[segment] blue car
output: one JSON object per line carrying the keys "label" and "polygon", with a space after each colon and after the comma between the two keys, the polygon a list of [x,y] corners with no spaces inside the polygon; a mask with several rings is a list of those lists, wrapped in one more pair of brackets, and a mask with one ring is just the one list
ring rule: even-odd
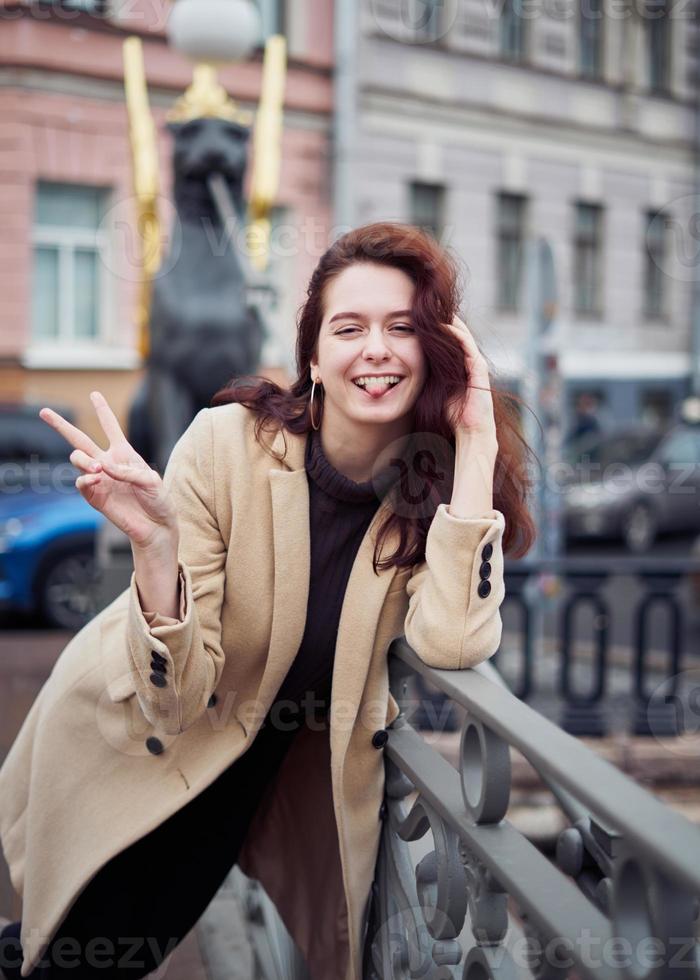
{"label": "blue car", "polygon": [[[85,501],[74,486],[79,471],[68,462],[71,446],[38,417],[40,405],[0,404],[0,609],[38,615],[51,627],[77,631],[97,613],[98,579],[95,556],[96,534],[106,519]],[[70,412],[60,407],[61,414],[70,419]]]}

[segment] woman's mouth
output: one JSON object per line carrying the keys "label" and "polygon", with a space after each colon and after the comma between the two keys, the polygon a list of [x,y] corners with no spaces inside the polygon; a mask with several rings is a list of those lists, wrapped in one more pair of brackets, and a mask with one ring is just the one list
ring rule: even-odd
{"label": "woman's mouth", "polygon": [[390,375],[378,378],[361,377],[353,380],[353,384],[357,388],[369,398],[377,400],[387,396],[392,391],[404,380],[402,376]]}

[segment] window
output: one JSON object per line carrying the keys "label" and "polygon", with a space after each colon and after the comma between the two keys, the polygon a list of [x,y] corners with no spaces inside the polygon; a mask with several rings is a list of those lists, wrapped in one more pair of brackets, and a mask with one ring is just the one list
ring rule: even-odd
{"label": "window", "polygon": [[497,276],[498,290],[497,303],[501,309],[518,310],[522,276],[526,200],[525,196],[499,192],[497,200]]}
{"label": "window", "polygon": [[580,202],[576,204],[576,223],[574,247],[574,308],[577,313],[599,315],[601,311],[601,248],[602,208],[598,205]]}
{"label": "window", "polygon": [[[697,431],[685,430],[679,430],[670,434],[661,446],[657,457],[659,461],[674,465],[690,465],[695,466],[700,463],[700,435]],[[680,492],[689,492],[685,490]]]}
{"label": "window", "polygon": [[502,56],[519,61],[525,58],[525,22],[522,16],[522,0],[504,0],[500,22],[500,47]]}
{"label": "window", "polygon": [[669,15],[669,0],[646,0],[644,13],[647,29],[649,73],[649,87],[652,92],[665,93],[669,92],[670,78],[670,60],[671,54],[670,35],[671,23]]}
{"label": "window", "polygon": [[446,0],[409,0],[406,8],[409,18],[409,26],[414,36],[414,40],[426,42],[439,40],[443,33],[444,11]]}
{"label": "window", "polygon": [[437,240],[441,240],[444,224],[444,209],[445,189],[443,185],[418,182],[411,182],[410,187],[410,222],[432,234]]}
{"label": "window", "polygon": [[600,78],[602,73],[602,41],[603,19],[602,0],[580,0],[579,19],[580,71],[584,77],[593,79]]}
{"label": "window", "polygon": [[286,0],[258,0],[258,5],[261,13],[262,29],[262,37],[266,38],[274,34],[286,34],[287,30],[286,5]]}
{"label": "window", "polygon": [[98,188],[67,184],[39,182],[36,195],[33,237],[33,287],[32,338],[35,343],[96,342],[104,335],[102,305],[106,275],[100,259],[100,249],[106,245],[106,234],[100,225],[105,208],[107,191]]}
{"label": "window", "polygon": [[648,211],[645,216],[644,238],[645,246],[644,305],[644,315],[651,318],[659,318],[663,316],[664,312],[665,290],[665,279],[664,272],[668,239],[667,232],[667,221],[664,214],[653,211]]}

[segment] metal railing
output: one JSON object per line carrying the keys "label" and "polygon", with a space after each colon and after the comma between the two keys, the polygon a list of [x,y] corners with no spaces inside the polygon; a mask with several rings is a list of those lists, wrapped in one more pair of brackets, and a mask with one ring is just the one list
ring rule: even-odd
{"label": "metal railing", "polygon": [[[636,735],[672,736],[683,733],[681,696],[677,683],[682,669],[686,612],[681,595],[682,586],[691,585],[691,599],[700,610],[700,563],[697,559],[634,557],[596,559],[575,557],[544,561],[507,562],[505,570],[506,592],[503,610],[518,608],[520,631],[520,671],[512,686],[514,694],[525,701],[535,692],[534,669],[536,643],[541,639],[539,625],[535,620],[531,598],[533,580],[544,573],[557,576],[564,589],[554,633],[556,640],[556,692],[562,703],[560,726],[572,734],[598,736],[607,733],[602,703],[610,689],[609,683],[615,625],[623,625],[630,701],[629,730]],[[629,610],[619,610],[606,594],[607,587],[624,576],[631,580],[638,594]],[[592,654],[583,662],[578,647],[577,628],[586,609],[589,613]],[[578,690],[574,678],[577,663],[585,663],[587,690]],[[662,610],[666,620],[661,640],[654,641],[654,632],[660,632],[653,619]],[[656,695],[660,675],[667,681],[661,697]]]}
{"label": "metal railing", "polygon": [[[512,694],[489,661],[464,671],[435,670],[425,665],[401,637],[389,648],[390,686],[400,706],[405,704],[411,676],[419,673],[467,711],[462,730],[459,770],[455,769],[409,725],[403,711],[391,726],[386,747],[386,812],[367,922],[364,980],[398,980],[533,976],[540,978],[587,977],[597,980],[661,980],[668,977],[695,979],[700,973],[698,923],[700,888],[700,830],[571,736]],[[510,747],[522,753],[549,788],[570,824],[558,837],[555,862],[541,852],[507,820],[511,784]],[[413,870],[408,844],[427,837],[430,848]]]}

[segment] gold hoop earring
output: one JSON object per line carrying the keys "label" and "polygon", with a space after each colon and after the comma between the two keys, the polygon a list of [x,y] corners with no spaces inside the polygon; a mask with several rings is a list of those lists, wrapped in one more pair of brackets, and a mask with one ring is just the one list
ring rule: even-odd
{"label": "gold hoop earring", "polygon": [[313,380],[310,399],[309,402],[309,412],[311,420],[312,428],[317,431],[320,427],[320,424],[316,426],[314,419],[314,414],[313,407],[315,388],[317,383],[316,380]]}

